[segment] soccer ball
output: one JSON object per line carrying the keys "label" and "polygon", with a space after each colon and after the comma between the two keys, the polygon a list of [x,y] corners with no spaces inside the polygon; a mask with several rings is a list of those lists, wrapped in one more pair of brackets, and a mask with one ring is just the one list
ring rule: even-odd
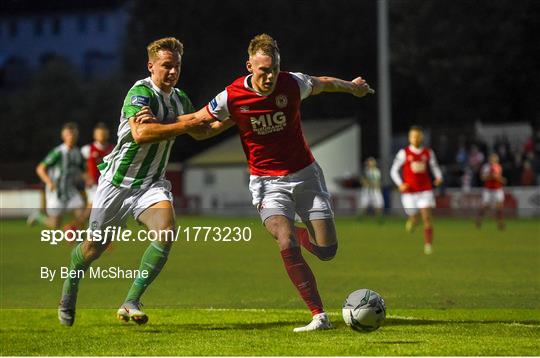
{"label": "soccer ball", "polygon": [[351,293],[346,299],[343,305],[342,312],[343,318],[346,324],[356,331],[370,332],[376,330],[382,325],[386,318],[386,307],[383,298],[376,292],[369,289],[360,289]]}

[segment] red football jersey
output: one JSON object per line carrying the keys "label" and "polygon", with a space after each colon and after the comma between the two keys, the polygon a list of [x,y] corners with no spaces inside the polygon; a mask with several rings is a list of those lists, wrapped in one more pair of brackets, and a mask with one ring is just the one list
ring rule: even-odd
{"label": "red football jersey", "polygon": [[409,185],[409,188],[407,192],[419,192],[433,189],[432,188],[431,178],[429,174],[429,165],[431,153],[429,149],[424,147],[420,152],[413,152],[410,147],[405,147],[405,161],[403,165],[403,181]]}
{"label": "red football jersey", "polygon": [[284,176],[304,168],[313,162],[314,158],[304,138],[301,126],[301,117],[300,110],[301,100],[311,94],[310,80],[309,76],[284,72],[280,72],[274,91],[266,96],[255,92],[249,85],[249,75],[237,79],[207,105],[207,110],[220,121],[229,117],[236,123],[251,175],[260,176]]}
{"label": "red football jersey", "polygon": [[481,172],[482,176],[490,176],[490,179],[484,181],[484,187],[488,189],[499,189],[503,187],[502,182],[496,179],[495,180],[495,176],[502,177],[502,168],[500,164],[492,163],[486,163],[482,168]]}
{"label": "red football jersey", "polygon": [[97,183],[100,175],[100,172],[97,166],[102,163],[104,157],[110,153],[114,147],[112,144],[108,144],[105,146],[100,146],[94,142],[86,146],[82,149],[84,155],[87,161],[86,166],[87,170],[87,174]]}

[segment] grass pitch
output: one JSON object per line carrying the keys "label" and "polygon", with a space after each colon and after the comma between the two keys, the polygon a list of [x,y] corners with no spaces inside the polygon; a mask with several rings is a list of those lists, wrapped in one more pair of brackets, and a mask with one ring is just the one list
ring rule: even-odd
{"label": "grass pitch", "polygon": [[[39,277],[41,265],[56,268],[67,263],[70,247],[65,244],[54,246],[39,242],[40,228],[25,228],[23,221],[3,221],[1,228],[1,333],[1,355],[538,355],[540,345],[540,224],[533,220],[510,220],[506,231],[500,233],[490,221],[479,232],[470,221],[455,219],[438,219],[435,224],[435,254],[426,257],[422,252],[422,233],[406,234],[403,228],[404,220],[390,219],[380,225],[368,219],[337,219],[340,244],[337,257],[329,262],[320,262],[308,253],[303,253],[316,275],[320,291],[336,330],[295,335],[291,328],[309,323],[309,314],[289,281],[281,263],[275,244],[256,219],[188,217],[178,219],[178,226],[247,226],[253,230],[253,239],[248,242],[176,242],[164,271],[144,295],[144,301],[151,321],[145,326],[116,322],[115,313],[131,283],[129,279],[84,279],[81,285],[76,322],[72,328],[59,326],[55,311],[63,281],[57,278],[51,282]],[[340,316],[341,303],[350,291],[365,287],[378,291],[385,299],[388,310],[387,324],[377,331],[365,334],[356,333],[345,326]],[[147,243],[118,243],[95,264],[103,267],[116,266],[135,269]]]}

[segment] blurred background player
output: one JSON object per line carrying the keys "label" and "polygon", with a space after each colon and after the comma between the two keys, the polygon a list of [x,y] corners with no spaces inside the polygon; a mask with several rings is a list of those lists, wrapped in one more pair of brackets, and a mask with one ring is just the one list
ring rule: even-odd
{"label": "blurred background player", "polygon": [[82,147],[81,152],[86,161],[87,183],[86,192],[88,205],[91,209],[91,204],[95,193],[100,175],[99,167],[97,166],[103,162],[103,158],[113,151],[114,146],[108,142],[110,134],[108,127],[102,122],[98,122],[94,128],[93,133],[93,142]]}
{"label": "blurred background player", "polygon": [[384,201],[381,189],[381,174],[375,158],[369,157],[365,162],[363,171],[361,177],[362,190],[361,188],[360,208],[362,209],[362,214],[364,214],[368,208],[372,208],[374,211],[376,216],[381,220],[384,206]]}
{"label": "blurred background player", "polygon": [[[412,126],[408,134],[409,146],[399,151],[394,160],[391,169],[391,177],[401,193],[402,204],[408,217],[406,224],[406,230],[411,233],[417,225],[419,215],[421,215],[424,228],[424,252],[427,256],[432,253],[433,233],[431,214],[431,210],[435,205],[435,201],[432,182],[429,170],[430,168],[435,179],[433,184],[438,187],[443,181],[441,171],[439,167],[433,150],[423,146],[423,129],[418,126]],[[403,167],[402,174],[400,172]]]}
{"label": "blurred background player", "polygon": [[63,125],[61,132],[61,136],[63,143],[51,150],[45,158],[36,168],[36,173],[45,185],[45,193],[46,213],[39,211],[34,212],[27,218],[27,222],[30,226],[37,222],[51,228],[59,228],[64,214],[68,212],[73,212],[75,220],[79,220],[84,213],[85,201],[80,192],[84,184],[85,176],[84,177],[85,162],[79,149],[76,145],[79,133],[77,124],[73,122],[68,122]]}
{"label": "blurred background player", "polygon": [[505,196],[503,186],[507,180],[503,176],[503,169],[499,162],[499,155],[493,152],[489,157],[488,162],[483,165],[481,169],[480,177],[484,185],[482,193],[482,206],[477,216],[476,225],[479,229],[481,227],[484,216],[486,212],[491,206],[495,206],[495,216],[499,230],[505,230],[505,224],[503,220],[503,209]]}
{"label": "blurred background player", "polygon": [[[208,130],[193,135],[199,139],[204,139],[222,132],[236,124],[251,173],[249,188],[252,194],[252,202],[257,209],[267,230],[277,241],[283,262],[290,279],[311,311],[313,318],[308,326],[295,328],[295,332],[321,330],[333,328],[324,310],[314,275],[301,253],[299,244],[322,260],[332,260],[337,250],[337,238],[333,213],[322,170],[315,161],[302,133],[300,108],[302,99],[324,92],[341,92],[361,97],[374,92],[360,76],[350,82],[330,77],[314,77],[303,74],[280,71],[280,54],[276,41],[266,33],[253,38],[248,47],[249,58],[246,64],[249,75],[240,77],[210,101],[208,105],[194,114],[180,117],[179,121],[198,119],[202,121],[219,120],[210,124]],[[295,212],[300,217],[309,230],[294,227]],[[152,111],[147,109],[138,114],[143,121],[146,115],[151,119]]]}
{"label": "blurred background player", "polygon": [[[203,121],[177,121],[177,116],[194,111],[190,100],[184,92],[174,87],[179,79],[184,45],[173,37],[156,40],[147,46],[148,57],[147,68],[150,76],[135,83],[125,97],[121,112],[118,131],[118,144],[100,165],[101,175],[93,201],[90,223],[90,229],[103,231],[108,227],[122,227],[130,215],[150,230],[166,234],[159,236],[159,240],[149,244],[142,257],[139,270],[148,273],[134,280],[123,303],[117,311],[118,319],[143,324],[148,321],[148,317],[141,307],[140,298],[165,265],[173,242],[172,237],[176,229],[170,182],[164,178],[165,170],[175,136],[186,132],[190,128],[200,125]],[[72,252],[69,269],[86,271],[93,261],[99,258],[110,242],[87,240],[75,247]],[[70,277],[64,282],[61,301],[58,308],[58,317],[61,324],[70,326],[74,323],[79,282],[81,277]],[[145,106],[150,106],[156,114],[154,123],[147,125],[135,123],[134,117]],[[177,131],[173,134],[167,129],[170,125]]]}

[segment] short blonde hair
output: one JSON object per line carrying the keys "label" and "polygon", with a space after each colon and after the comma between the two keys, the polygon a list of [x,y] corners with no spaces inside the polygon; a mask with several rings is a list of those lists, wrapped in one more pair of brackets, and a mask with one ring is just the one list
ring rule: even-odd
{"label": "short blonde hair", "polygon": [[266,34],[261,34],[254,37],[250,42],[248,48],[248,56],[255,56],[259,51],[265,55],[269,56],[274,57],[279,54],[279,49],[277,43],[270,35]]}
{"label": "short blonde hair", "polygon": [[150,60],[156,58],[159,51],[163,50],[167,51],[178,52],[182,57],[184,48],[182,43],[177,39],[173,37],[169,37],[165,38],[162,38],[154,41],[147,46],[148,59]]}

